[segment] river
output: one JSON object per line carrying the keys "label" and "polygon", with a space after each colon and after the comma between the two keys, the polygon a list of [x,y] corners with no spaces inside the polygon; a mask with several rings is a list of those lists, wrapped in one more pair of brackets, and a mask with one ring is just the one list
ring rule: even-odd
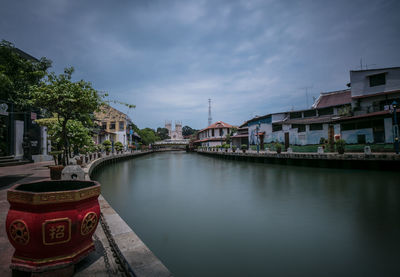
{"label": "river", "polygon": [[254,163],[219,159],[194,153],[174,152],[152,154],[102,167],[93,178],[101,183],[103,196],[145,243],[176,277],[197,276],[383,276],[400,276],[400,180],[398,172],[388,172],[301,167]]}

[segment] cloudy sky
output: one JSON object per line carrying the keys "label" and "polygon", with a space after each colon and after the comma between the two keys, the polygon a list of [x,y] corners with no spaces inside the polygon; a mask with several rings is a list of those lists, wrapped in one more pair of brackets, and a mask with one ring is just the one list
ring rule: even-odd
{"label": "cloudy sky", "polygon": [[136,105],[136,109],[128,111],[125,107],[116,107],[127,113],[140,128],[163,126],[165,120],[182,120],[183,124],[196,128],[206,128],[208,113],[208,98],[212,98],[212,113],[213,121],[221,120],[233,124],[240,124],[253,116],[294,109],[302,109],[312,104],[312,96],[318,96],[320,92],[344,89],[349,81],[349,70],[360,69],[360,58],[364,67],[383,67],[400,66],[400,0],[297,1],[273,0],[245,1],[189,0],[178,1],[160,0],[81,1],[65,0],[7,1],[1,0],[0,19],[0,38],[13,42],[15,46],[36,57],[45,56],[53,61],[52,71],[59,73],[67,66],[75,66],[75,78],[90,81],[97,90],[110,92],[111,98]]}

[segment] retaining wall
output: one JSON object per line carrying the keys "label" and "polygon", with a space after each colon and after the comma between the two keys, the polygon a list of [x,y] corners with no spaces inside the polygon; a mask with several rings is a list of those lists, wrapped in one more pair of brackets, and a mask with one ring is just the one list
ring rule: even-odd
{"label": "retaining wall", "polygon": [[198,150],[197,153],[225,159],[229,159],[234,160],[276,164],[302,166],[333,168],[358,169],[373,170],[387,170],[400,171],[400,155],[385,153],[367,155],[359,153],[344,153],[346,154],[328,153],[321,154],[315,153],[288,153],[284,152],[279,154],[275,152],[248,152],[244,153],[240,152],[219,152]]}
{"label": "retaining wall", "polygon": [[[99,201],[102,213],[108,225],[114,240],[125,259],[137,277],[146,276],[154,276],[167,277],[172,275],[169,271],[163,264],[151,251],[127,224],[109,204],[104,197],[100,196]],[[138,152],[123,154],[105,156],[95,160],[88,164],[84,169],[86,175],[86,179],[90,180],[90,176],[102,166],[112,163],[134,158],[148,154],[153,153],[153,151],[147,151],[145,152]]]}

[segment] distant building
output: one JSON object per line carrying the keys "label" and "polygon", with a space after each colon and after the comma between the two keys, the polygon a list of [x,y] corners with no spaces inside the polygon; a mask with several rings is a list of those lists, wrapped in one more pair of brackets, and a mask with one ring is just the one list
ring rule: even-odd
{"label": "distant building", "polygon": [[400,104],[400,67],[350,71],[350,89],[345,90],[322,93],[310,109],[276,113],[255,117],[247,121],[249,144],[257,144],[257,140],[260,139],[260,144],[278,141],[282,143],[287,147],[291,144],[298,145],[319,144],[321,139],[331,139],[335,136],[339,136],[349,143],[393,143],[393,110],[391,104],[395,101]]}
{"label": "distant building", "polygon": [[[394,143],[393,130],[393,111],[392,106],[393,100],[400,104],[400,67],[386,68],[363,70],[350,71],[351,101],[352,113],[348,116],[341,117],[337,122],[340,123],[341,136],[348,143]],[[399,109],[397,116],[399,119]]]}
{"label": "distant building", "polygon": [[239,127],[236,132],[231,138],[232,140],[232,145],[237,146],[235,147],[239,148],[244,144],[248,146],[249,143],[248,138],[248,129],[247,122],[246,122],[240,126]]}
{"label": "distant building", "polygon": [[175,124],[175,130],[172,130],[172,125],[171,121],[167,121],[165,124],[165,128],[168,129],[168,134],[170,138],[170,139],[175,140],[181,140],[183,139],[182,130],[182,124],[180,121],[176,121]]}
{"label": "distant building", "polygon": [[95,113],[95,118],[98,123],[100,128],[99,132],[95,135],[94,139],[95,143],[100,144],[107,140],[111,140],[109,141],[114,142],[120,141],[125,147],[129,141],[129,130],[127,127],[130,121],[129,117],[125,114],[114,108],[106,104],[105,104],[100,107],[100,111]]}
{"label": "distant building", "polygon": [[224,144],[227,134],[229,134],[233,126],[227,123],[220,121],[218,121],[203,129],[199,131],[197,135],[197,139],[194,143],[197,145],[204,146],[215,146]]}

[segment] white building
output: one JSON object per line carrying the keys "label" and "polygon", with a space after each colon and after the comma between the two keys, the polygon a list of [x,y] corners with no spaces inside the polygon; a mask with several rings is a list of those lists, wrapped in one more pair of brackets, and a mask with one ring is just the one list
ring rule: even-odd
{"label": "white building", "polygon": [[208,147],[220,145],[224,144],[226,137],[230,132],[233,126],[227,123],[220,121],[218,121],[203,129],[198,132],[197,139],[194,143],[203,146],[208,146]]}

